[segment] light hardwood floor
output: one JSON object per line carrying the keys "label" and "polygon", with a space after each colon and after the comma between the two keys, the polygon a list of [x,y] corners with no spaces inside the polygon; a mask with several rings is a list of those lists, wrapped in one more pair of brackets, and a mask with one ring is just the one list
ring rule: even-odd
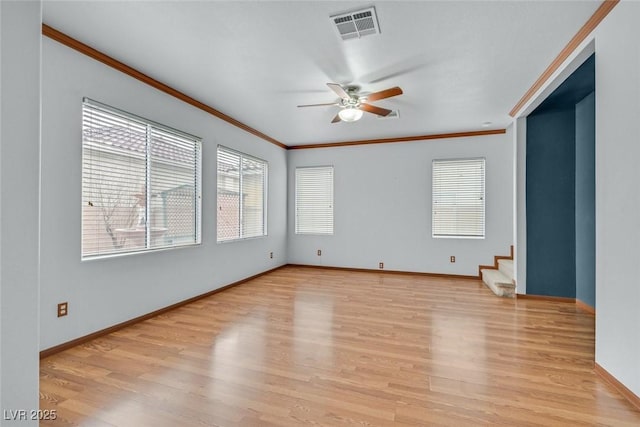
{"label": "light hardwood floor", "polygon": [[496,298],[480,281],[405,275],[341,271],[289,266],[199,301],[41,360],[41,409],[56,409],[58,419],[41,425],[124,426],[173,426],[389,425],[406,426],[431,425],[473,426],[477,425],[548,426],[593,425],[640,426],[640,413],[594,373],[594,317],[569,303]]}

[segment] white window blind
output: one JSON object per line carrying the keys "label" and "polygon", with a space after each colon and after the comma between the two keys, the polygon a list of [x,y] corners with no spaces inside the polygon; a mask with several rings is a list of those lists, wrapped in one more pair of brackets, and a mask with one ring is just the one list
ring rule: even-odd
{"label": "white window blind", "polygon": [[266,195],[268,166],[267,162],[227,148],[222,146],[218,146],[217,173],[217,242],[263,236],[267,234],[266,225]]}
{"label": "white window blind", "polygon": [[196,244],[200,243],[200,173],[201,143],[200,139],[101,104],[86,98],[83,102],[83,119],[82,140],[83,152],[82,175],[82,259],[101,256]]}
{"label": "white window blind", "polygon": [[433,237],[454,237],[483,238],[485,234],[485,159],[461,159],[459,160],[434,160],[432,166],[433,175],[432,188],[432,231]]}
{"label": "white window blind", "polygon": [[295,205],[296,215],[295,230],[296,234],[333,234],[333,195],[333,179],[334,171],[332,166],[324,167],[306,167],[296,168],[295,177]]}

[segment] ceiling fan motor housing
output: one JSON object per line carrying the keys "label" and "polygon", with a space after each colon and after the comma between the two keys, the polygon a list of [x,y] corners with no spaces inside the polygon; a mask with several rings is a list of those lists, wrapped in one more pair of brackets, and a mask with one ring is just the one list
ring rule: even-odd
{"label": "ceiling fan motor housing", "polygon": [[358,107],[360,104],[360,100],[358,96],[357,95],[353,95],[349,97],[351,98],[345,98],[341,99],[340,104],[341,107]]}
{"label": "ceiling fan motor housing", "polygon": [[371,101],[379,100],[401,95],[403,92],[400,87],[394,87],[380,91],[371,93],[367,93],[362,97],[359,95],[360,87],[356,85],[343,86],[336,83],[327,83],[327,85],[333,92],[339,96],[339,99],[334,103],[300,105],[297,107],[308,107],[334,105],[342,108],[330,123],[337,123],[341,121],[351,122],[359,120],[362,116],[363,112],[366,112],[380,116],[387,116],[393,111],[388,109],[383,108],[370,104]]}

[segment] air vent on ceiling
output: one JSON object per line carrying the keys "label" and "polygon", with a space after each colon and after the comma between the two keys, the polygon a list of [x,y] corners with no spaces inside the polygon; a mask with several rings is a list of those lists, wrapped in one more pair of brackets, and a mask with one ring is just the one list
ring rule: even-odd
{"label": "air vent on ceiling", "polygon": [[363,37],[368,35],[379,34],[380,32],[377,16],[375,11],[375,7],[368,8],[347,13],[331,16],[330,19],[335,26],[340,37],[344,40]]}
{"label": "air vent on ceiling", "polygon": [[385,116],[377,115],[376,117],[379,119],[397,119],[400,117],[399,110],[392,110],[389,114]]}

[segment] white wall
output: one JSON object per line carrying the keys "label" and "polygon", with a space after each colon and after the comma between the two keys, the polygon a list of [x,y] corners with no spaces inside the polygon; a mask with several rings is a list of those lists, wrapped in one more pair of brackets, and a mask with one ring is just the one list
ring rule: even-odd
{"label": "white wall", "polygon": [[[596,328],[596,362],[633,392],[640,396],[640,289],[638,282],[640,275],[640,241],[637,237],[640,233],[638,214],[640,210],[640,193],[637,189],[640,176],[637,160],[640,156],[640,50],[639,46],[640,32],[637,23],[640,19],[640,3],[622,0],[594,31],[578,47],[552,77],[549,82],[519,114],[524,117],[534,108],[595,50],[596,56]],[[524,201],[519,199],[517,209],[517,244],[516,253],[518,292],[526,293],[526,283],[521,289],[526,273],[525,255],[522,251],[526,244],[526,221]],[[517,123],[518,169],[518,191],[524,191],[526,133],[519,126],[524,119],[520,118]]]}
{"label": "white wall", "polygon": [[638,162],[640,155],[640,41],[640,3],[622,1],[616,6],[595,31],[596,51],[596,304],[597,308],[596,325],[596,362],[609,372],[640,397],[640,295],[640,238],[640,192],[638,188],[640,173]]}
{"label": "white wall", "polygon": [[39,400],[38,389],[39,372],[38,339],[38,203],[39,178],[38,165],[40,137],[39,117],[40,105],[40,45],[41,5],[40,1],[26,2],[13,2],[1,1],[0,6],[0,33],[1,47],[0,88],[1,92],[0,171],[0,406],[2,412],[1,425],[37,426],[38,421],[30,419],[30,411],[38,409]]}
{"label": "white wall", "polygon": [[[45,37],[43,41],[42,125],[41,266],[41,350],[150,312],[286,263],[286,151],[266,142]],[[81,103],[84,96],[203,138],[202,246],[192,247],[81,262]],[[269,161],[268,237],[221,244],[216,244],[216,144],[220,144]],[[63,301],[69,301],[69,316],[56,318],[56,304]],[[269,252],[274,252],[274,259],[269,259]]]}
{"label": "white wall", "polygon": [[[378,269],[378,262],[384,262],[385,270],[392,270],[467,275],[477,275],[479,264],[493,264],[493,255],[508,255],[513,236],[513,139],[510,128],[507,134],[413,142],[315,149],[290,150],[288,155],[289,175],[289,199],[288,250],[290,263],[358,268]],[[486,239],[434,239],[431,235],[431,162],[435,159],[486,157]],[[334,165],[334,236],[296,235],[294,231],[295,205],[295,167],[316,165]],[[451,255],[456,257],[456,264],[448,262]],[[322,256],[317,256],[317,249],[322,249]]]}

